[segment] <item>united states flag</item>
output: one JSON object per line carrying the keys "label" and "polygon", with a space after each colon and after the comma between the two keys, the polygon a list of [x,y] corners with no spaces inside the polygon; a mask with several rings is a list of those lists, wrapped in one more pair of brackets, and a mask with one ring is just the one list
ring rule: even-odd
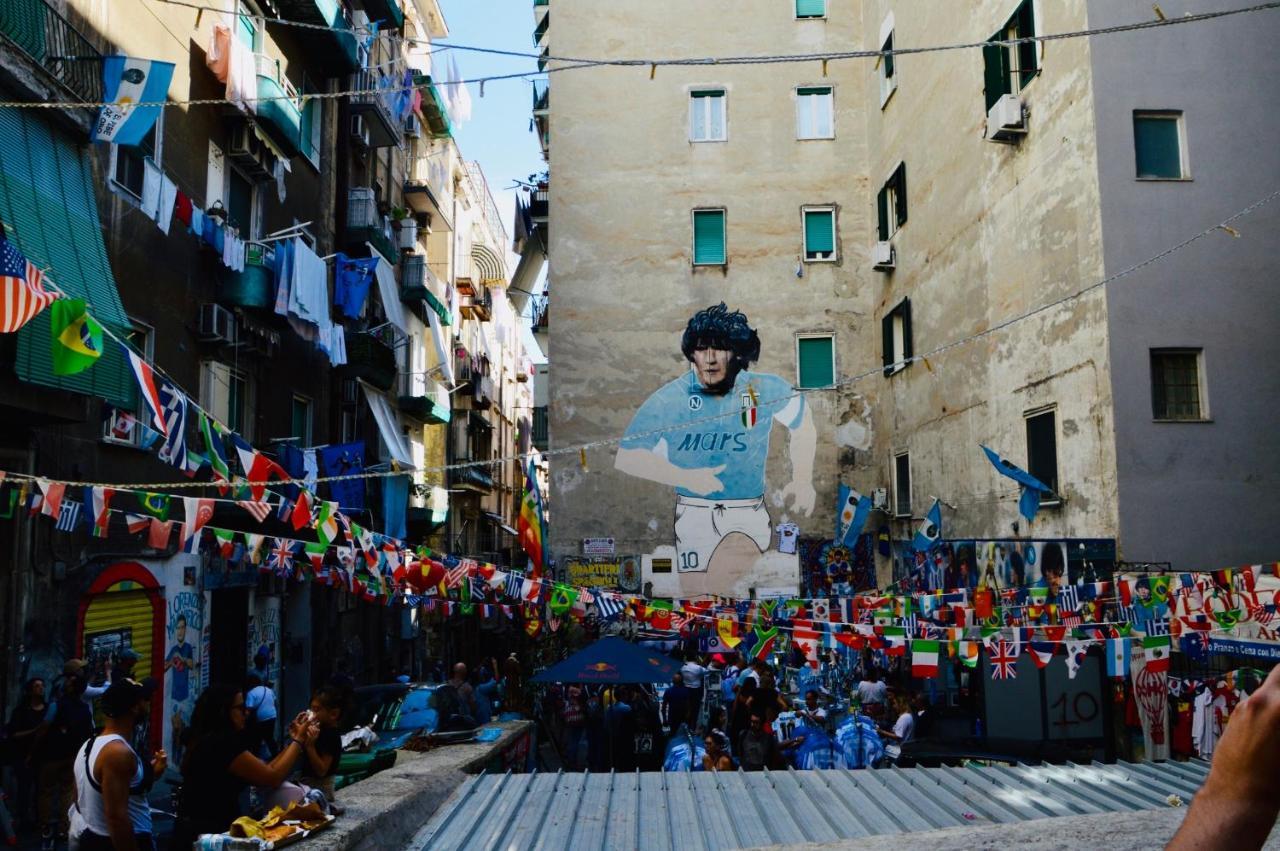
{"label": "united states flag", "polygon": [[271,509],[270,503],[264,501],[242,500],[237,502],[237,504],[251,514],[259,523],[263,522],[270,513]]}
{"label": "united states flag", "polygon": [[43,272],[35,266],[9,241],[0,236],[0,333],[11,333],[17,331],[60,296],[56,293],[45,291],[43,285]]}

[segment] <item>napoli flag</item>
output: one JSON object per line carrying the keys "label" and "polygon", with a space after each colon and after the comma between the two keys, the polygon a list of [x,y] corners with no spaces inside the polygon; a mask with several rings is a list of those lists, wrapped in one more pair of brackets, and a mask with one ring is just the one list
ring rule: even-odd
{"label": "napoli flag", "polygon": [[941,536],[942,519],[939,500],[935,498],[931,508],[919,525],[912,543],[914,550],[918,552],[928,552],[937,545]]}
{"label": "napoli flag", "polygon": [[848,546],[855,545],[858,537],[862,532],[872,507],[872,500],[842,483],[839,487],[836,511],[835,541]]}
{"label": "napoli flag", "polygon": [[1032,475],[996,453],[984,445],[980,445],[989,460],[999,473],[1017,482],[1021,487],[1021,496],[1019,504],[1020,513],[1029,522],[1033,521],[1039,509],[1041,493],[1049,494],[1053,490]]}
{"label": "napoli flag", "polygon": [[154,125],[163,107],[159,106],[136,106],[140,103],[164,103],[175,67],[172,63],[114,55],[103,58],[104,101],[110,104],[102,108],[92,134],[92,140],[125,145],[138,145]]}

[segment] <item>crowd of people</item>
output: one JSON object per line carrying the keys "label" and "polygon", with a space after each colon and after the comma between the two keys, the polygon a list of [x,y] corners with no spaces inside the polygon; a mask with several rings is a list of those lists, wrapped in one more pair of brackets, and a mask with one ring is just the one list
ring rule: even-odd
{"label": "crowd of people", "polygon": [[[665,691],[639,684],[610,686],[574,684],[549,689],[543,699],[542,716],[549,720],[567,770],[652,770],[661,766],[666,743],[683,736],[701,742],[704,768],[742,768],[746,770],[781,767],[794,758],[813,729],[834,737],[834,696],[821,686],[798,679],[799,687],[788,695],[778,686],[781,671],[766,661],[733,654],[687,655]],[[896,758],[902,746],[931,732],[933,715],[927,696],[889,687],[882,672],[870,669],[854,689],[853,710],[872,719],[889,755]],[[778,721],[785,714],[785,729]]]}

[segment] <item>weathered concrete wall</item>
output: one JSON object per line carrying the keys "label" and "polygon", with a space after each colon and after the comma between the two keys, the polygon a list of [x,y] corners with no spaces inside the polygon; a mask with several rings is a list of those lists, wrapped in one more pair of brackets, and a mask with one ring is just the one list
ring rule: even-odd
{"label": "weathered concrete wall", "polygon": [[[836,375],[862,372],[873,362],[878,329],[866,258],[874,222],[866,202],[864,125],[867,119],[860,80],[841,65],[813,63],[749,67],[659,68],[651,81],[647,69],[597,69],[553,75],[551,102],[551,264],[556,296],[550,339],[552,448],[621,436],[646,397],[690,369],[680,350],[680,335],[692,314],[720,302],[745,313],[762,340],[761,357],[749,369],[797,381],[796,334],[834,332]],[[733,3],[731,23],[722,4],[691,4],[677,0],[601,4],[590,0],[556,0],[550,31],[555,54],[569,56],[659,57],[833,51],[861,42],[859,3],[833,0],[826,21],[796,21],[790,4],[769,0]],[[552,486],[558,518],[552,529],[553,554],[577,555],[584,537],[612,536],[619,554],[656,553],[674,559],[674,488],[614,470],[616,444],[588,451],[585,471],[576,455],[552,457]],[[829,534],[840,463],[871,446],[870,409],[859,393],[826,391],[807,395],[818,439],[811,483],[817,491],[812,512],[785,489],[793,480],[786,427],[774,423],[768,456],[765,503],[772,525],[791,520],[813,534]],[[681,589],[745,593],[751,587],[795,586],[795,559],[770,552],[760,574],[749,575],[758,551],[743,535],[738,537],[734,578],[692,577]],[[796,277],[802,250],[801,207],[837,204],[840,263],[807,263]],[[796,140],[796,86],[835,86],[835,140]],[[692,267],[692,208],[725,207],[728,263],[724,268]],[[727,142],[689,142],[689,91],[705,87],[727,89]],[[757,428],[771,425],[762,412]]]}
{"label": "weathered concrete wall", "polygon": [[[897,61],[898,88],[884,107],[868,109],[866,128],[870,157],[867,207],[874,211],[876,194],[900,161],[906,164],[909,218],[894,237],[897,270],[875,274],[869,286],[874,322],[910,296],[917,355],[984,331],[1100,280],[1103,270],[1087,42],[1076,40],[1049,43],[1040,53],[1041,73],[1023,89],[1030,130],[1018,145],[985,141],[983,51],[971,50],[900,56]],[[1104,298],[1098,291],[915,364],[889,378],[878,375],[862,383],[874,413],[873,448],[854,482],[862,489],[891,485],[893,454],[910,451],[913,518],[921,517],[936,496],[943,500],[944,537],[1009,537],[1018,518],[1016,485],[997,475],[977,445],[986,444],[1021,466],[1028,460],[1024,413],[1056,405],[1058,466],[1063,506],[1044,509],[1024,535],[1112,537],[1116,534],[1114,456]],[[892,7],[897,47],[983,40],[999,29],[1018,7],[1016,0],[953,4],[875,1],[865,4],[863,47],[879,47],[883,21]],[[1036,4],[1037,33],[1077,30],[1085,25],[1085,0]],[[867,65],[857,70],[869,103],[881,104],[878,74]],[[896,538],[911,537],[916,520],[898,519],[891,528]],[[875,239],[873,225],[860,234],[863,244]]]}
{"label": "weathered concrete wall", "polygon": [[[1113,365],[1122,554],[1132,561],[1171,561],[1175,569],[1207,569],[1273,560],[1280,549],[1275,492],[1280,476],[1280,433],[1274,402],[1280,394],[1280,337],[1275,334],[1277,262],[1275,234],[1280,227],[1280,203],[1275,202],[1236,223],[1242,239],[1220,232],[1167,259],[1107,286],[1110,355]],[[1280,116],[1266,105],[1278,102],[1280,13],[1270,11],[1164,30],[1093,38],[1091,45],[1106,268],[1113,275],[1220,221],[1280,187],[1280,147],[1263,142],[1280,134]],[[1158,347],[1202,347],[1209,422],[1153,422],[1149,350]],[[1161,182],[1135,181],[1133,110],[1183,110],[1190,181]],[[1150,19],[1150,6],[1137,0],[1089,1],[1089,24],[1093,27]],[[1219,0],[1174,0],[1161,4],[1168,17],[1230,7]],[[1224,60],[1242,71],[1235,79],[1223,77]]]}

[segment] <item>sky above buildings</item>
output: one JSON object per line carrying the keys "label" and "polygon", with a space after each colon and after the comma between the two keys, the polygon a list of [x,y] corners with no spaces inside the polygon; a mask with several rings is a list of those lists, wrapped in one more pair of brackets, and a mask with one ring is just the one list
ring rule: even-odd
{"label": "sky above buildings", "polygon": [[[482,98],[478,84],[469,85],[472,107],[471,119],[455,130],[455,137],[464,158],[480,161],[509,233],[512,227],[516,191],[514,180],[525,180],[545,169],[536,135],[531,131],[532,85],[528,80],[516,79],[487,83]],[[528,53],[535,52],[532,36],[535,27],[532,0],[440,0],[450,33],[447,42]],[[459,72],[463,79],[536,70],[535,59],[498,56],[458,50],[454,51]],[[447,60],[447,52],[435,55],[432,59]]]}

